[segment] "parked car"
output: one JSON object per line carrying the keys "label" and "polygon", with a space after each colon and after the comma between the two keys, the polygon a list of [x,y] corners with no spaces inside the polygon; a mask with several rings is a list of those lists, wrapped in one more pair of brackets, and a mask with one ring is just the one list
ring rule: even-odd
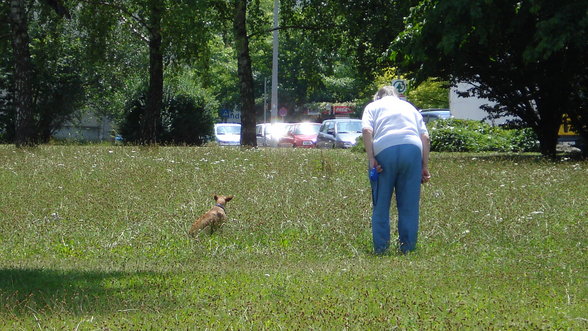
{"label": "parked car", "polygon": [[271,130],[271,124],[269,123],[263,123],[261,124],[257,124],[256,127],[256,138],[257,146],[268,146],[268,135],[270,134]]}
{"label": "parked car", "polygon": [[357,139],[362,133],[362,123],[360,119],[330,119],[323,122],[318,133],[316,147],[323,148],[350,148],[357,143]]}
{"label": "parked car", "polygon": [[240,145],[241,135],[241,124],[231,123],[219,123],[214,125],[214,129],[215,141],[220,145]]}
{"label": "parked car", "polygon": [[287,133],[291,124],[289,123],[273,123],[271,124],[264,124],[264,129],[260,132],[257,135],[258,142],[258,146],[262,146],[277,147],[280,141]]}
{"label": "parked car", "polygon": [[315,123],[303,122],[305,123],[296,123],[291,125],[286,135],[281,138],[279,145],[289,147],[297,147],[314,148],[316,144],[316,141],[321,124]]}
{"label": "parked car", "polygon": [[429,109],[424,109],[420,110],[420,112],[423,117],[424,123],[428,123],[435,120],[442,119],[447,119],[452,118],[452,116],[449,109],[431,108]]}

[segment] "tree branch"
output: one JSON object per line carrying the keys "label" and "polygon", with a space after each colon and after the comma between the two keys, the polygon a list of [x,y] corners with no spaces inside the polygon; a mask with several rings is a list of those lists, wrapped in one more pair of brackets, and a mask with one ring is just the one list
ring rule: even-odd
{"label": "tree branch", "polygon": [[44,0],[44,2],[48,5],[52,7],[59,16],[64,17],[68,19],[71,19],[71,15],[69,11],[63,4],[61,0]]}
{"label": "tree branch", "polygon": [[146,43],[150,42],[149,41],[149,38],[139,31],[126,17],[121,15],[120,18],[122,21],[128,24],[132,32],[133,33],[139,37],[140,39]]}
{"label": "tree branch", "polygon": [[[108,1],[94,0],[80,0],[80,2],[86,2],[84,3],[99,5],[113,8],[118,10],[125,14],[134,20],[140,25],[149,31],[149,25],[146,20],[142,18],[134,13],[130,12],[128,9],[121,5],[116,4]],[[128,19],[126,22],[128,23]]]}
{"label": "tree branch", "polygon": [[288,30],[292,29],[316,31],[325,30],[336,28],[341,26],[335,24],[332,24],[328,25],[315,25],[311,26],[301,25],[293,25],[281,26],[256,32],[253,33],[247,36],[247,38],[251,38],[255,36],[270,32],[272,32],[278,30]]}

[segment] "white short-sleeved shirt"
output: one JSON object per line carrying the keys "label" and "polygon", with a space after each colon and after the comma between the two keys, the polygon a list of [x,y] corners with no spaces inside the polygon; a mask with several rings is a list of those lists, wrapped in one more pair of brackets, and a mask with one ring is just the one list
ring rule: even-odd
{"label": "white short-sleeved shirt", "polygon": [[422,151],[422,142],[420,137],[423,133],[428,135],[428,131],[421,115],[411,104],[396,97],[392,96],[386,96],[367,105],[363,112],[362,121],[362,127],[373,130],[373,141],[374,155],[389,147],[404,144],[412,144],[417,145]]}

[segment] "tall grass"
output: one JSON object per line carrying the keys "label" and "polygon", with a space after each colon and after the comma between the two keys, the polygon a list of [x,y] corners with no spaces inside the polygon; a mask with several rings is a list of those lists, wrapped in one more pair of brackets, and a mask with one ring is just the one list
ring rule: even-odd
{"label": "tall grass", "polygon": [[[364,155],[344,150],[316,150],[165,147],[151,148],[112,146],[44,146],[23,151],[0,145],[0,328],[9,329],[202,329],[307,329],[475,328],[488,329],[585,329],[588,325],[588,278],[586,258],[588,203],[588,163],[569,160],[550,162],[533,155],[475,154],[433,154],[431,161],[432,182],[423,187],[418,251],[405,257],[394,253],[379,258],[371,253],[371,204]],[[229,220],[219,233],[191,239],[186,234],[192,222],[212,206],[214,193],[236,195],[227,206]]]}

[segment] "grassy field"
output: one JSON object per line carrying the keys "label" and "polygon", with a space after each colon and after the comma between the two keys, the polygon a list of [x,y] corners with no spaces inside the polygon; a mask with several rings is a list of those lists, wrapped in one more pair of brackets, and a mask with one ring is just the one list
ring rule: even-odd
{"label": "grassy field", "polygon": [[[431,155],[432,182],[423,187],[419,247],[414,254],[374,256],[371,251],[371,205],[364,155],[344,150],[316,150],[165,147],[155,148],[108,146],[45,146],[23,151],[7,145],[0,147],[0,329],[79,329],[375,329],[588,329],[588,267],[586,258],[588,231],[588,162],[571,160],[545,161],[533,155],[437,154]],[[221,232],[192,239],[186,235],[191,223],[214,204],[212,194],[235,194],[227,209],[229,220]]]}

